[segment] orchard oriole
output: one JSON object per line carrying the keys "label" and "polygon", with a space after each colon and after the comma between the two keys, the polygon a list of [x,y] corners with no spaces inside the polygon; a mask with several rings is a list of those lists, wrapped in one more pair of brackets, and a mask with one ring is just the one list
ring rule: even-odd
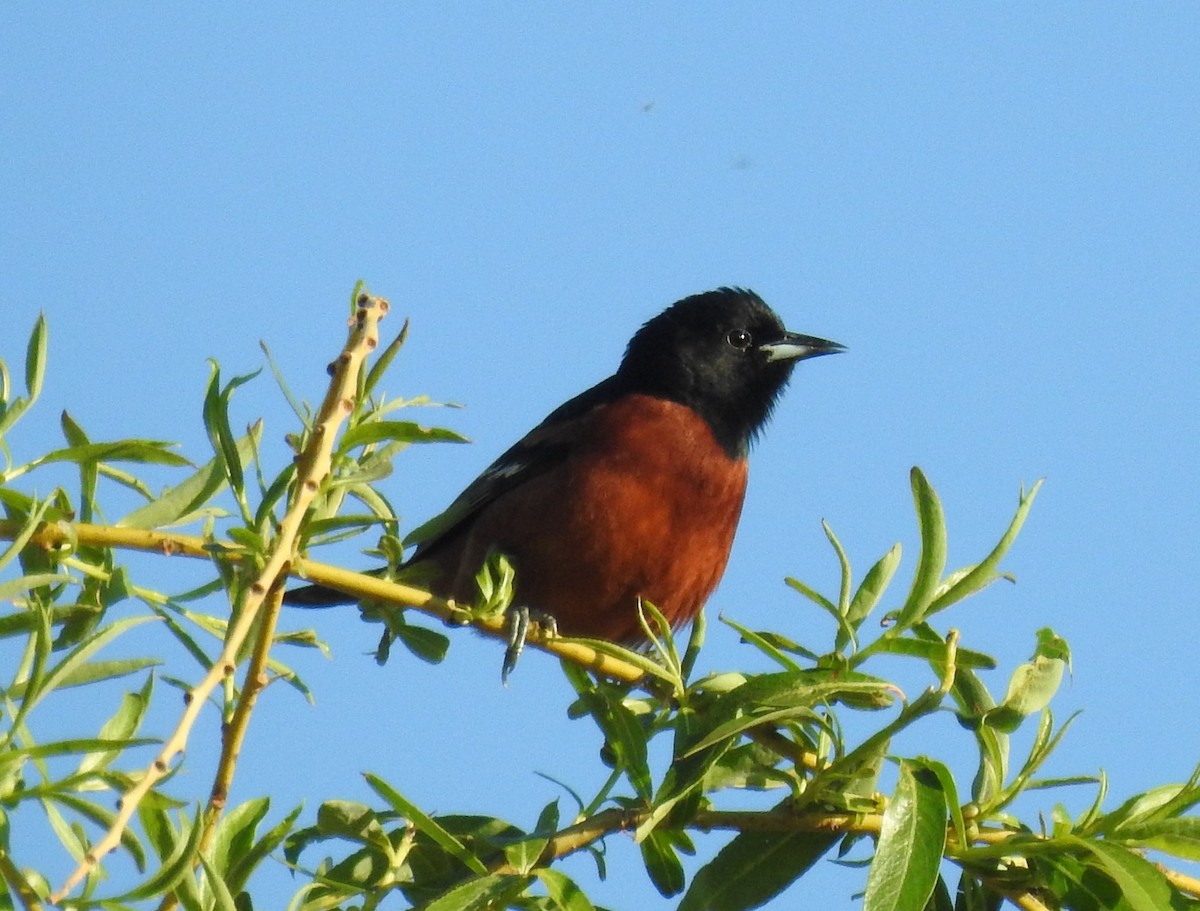
{"label": "orchard oriole", "polygon": [[[749,446],[762,429],[798,361],[845,350],[839,343],[787,331],[778,316],[753,291],[722,288],[682,299],[652,319],[634,335],[615,374],[560,406],[478,476],[431,526],[437,530],[420,542],[406,565],[429,565],[432,593],[470,604],[476,596],[475,574],[493,550],[509,556],[516,571],[514,606],[553,618],[560,633],[630,643],[643,639],[637,611],[638,596],[653,602],[674,626],[690,621],[702,607],[724,573],[744,499]],[[352,601],[336,590],[314,585],[288,592],[285,601],[312,607]]]}

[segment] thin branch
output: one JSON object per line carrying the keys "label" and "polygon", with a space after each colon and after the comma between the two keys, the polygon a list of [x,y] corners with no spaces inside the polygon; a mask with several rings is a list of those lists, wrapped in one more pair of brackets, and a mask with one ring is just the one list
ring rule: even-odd
{"label": "thin branch", "polygon": [[[31,537],[30,543],[50,551],[69,546],[115,547],[174,556],[209,559],[213,549],[220,548],[226,557],[237,559],[240,548],[231,542],[213,542],[197,536],[92,524],[59,522],[42,525]],[[352,596],[405,605],[452,624],[460,624],[467,613],[451,600],[443,599],[424,590],[319,562],[303,560],[303,578],[307,581],[336,588]],[[536,630],[530,630],[529,644],[615,681],[638,684],[643,678],[644,672],[634,665],[603,653],[585,644],[547,636]],[[474,628],[489,636],[506,641],[508,633],[502,620],[481,619],[470,623]],[[0,539],[10,539],[20,531],[20,523],[0,519]],[[288,571],[294,576],[300,577],[300,570],[294,565]]]}
{"label": "thin branch", "polygon": [[1157,868],[1174,887],[1194,898],[1200,898],[1200,879],[1173,870],[1161,864],[1156,864]]}

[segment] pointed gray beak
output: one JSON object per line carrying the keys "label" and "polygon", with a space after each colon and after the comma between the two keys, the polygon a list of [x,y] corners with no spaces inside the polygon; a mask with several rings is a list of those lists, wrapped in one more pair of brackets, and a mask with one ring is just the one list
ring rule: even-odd
{"label": "pointed gray beak", "polygon": [[836,342],[812,336],[788,332],[780,340],[760,345],[758,349],[766,354],[768,362],[780,360],[800,360],[847,351],[846,346]]}

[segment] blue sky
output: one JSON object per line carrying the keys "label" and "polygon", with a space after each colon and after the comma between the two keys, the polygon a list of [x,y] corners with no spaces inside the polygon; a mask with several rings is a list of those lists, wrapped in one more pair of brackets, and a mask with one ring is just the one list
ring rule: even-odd
{"label": "blue sky", "polygon": [[[752,626],[781,628],[819,648],[831,639],[827,620],[783,588],[784,574],[833,590],[837,571],[818,521],[830,521],[861,571],[898,539],[907,549],[894,597],[901,597],[917,550],[906,472],[920,464],[944,499],[954,565],[979,559],[1005,527],[1022,484],[1047,481],[1008,565],[1020,584],[995,588],[948,617],[968,643],[1000,657],[992,690],[1031,652],[1037,628],[1050,625],[1072,644],[1076,672],[1056,703],[1058,716],[1085,709],[1054,764],[1056,774],[1108,771],[1114,802],[1133,791],[1185,777],[1200,756],[1195,658],[1200,352],[1200,7],[1188,4],[697,5],[406,5],[6,6],[0,13],[0,299],[2,356],[16,364],[39,309],[51,323],[51,363],[44,401],[12,444],[25,457],[53,441],[64,406],[97,438],[169,435],[198,460],[207,452],[198,410],[210,356],[230,375],[258,368],[265,339],[299,395],[319,399],[326,363],[342,340],[345,299],[360,276],[412,321],[412,339],[386,384],[392,394],[465,403],[467,409],[431,415],[477,442],[405,455],[387,488],[412,527],[446,504],[472,476],[558,403],[612,371],[632,330],[677,297],[726,283],[754,287],[794,329],[845,342],[848,354],[803,365],[752,460],[751,487],[729,570],[710,606]],[[439,669],[398,658],[381,670],[362,654],[376,635],[349,612],[312,617],[336,657],[291,656],[318,696],[315,709],[280,689],[259,710],[234,800],[274,787],[273,819],[314,794],[366,798],[357,772],[374,770],[430,811],[486,810],[527,825],[559,791],[533,769],[588,789],[597,742],[592,730],[565,718],[566,689],[552,660],[532,654],[502,690],[497,647],[463,633]],[[610,877],[592,896],[612,908],[666,908],[639,873],[631,844],[610,841]],[[264,416],[273,441],[293,429],[285,403],[265,377],[237,394],[243,419]],[[862,875],[825,865],[795,899],[845,909]],[[708,667],[759,666],[730,630],[713,629]],[[277,870],[260,895],[290,895],[289,879]],[[578,858],[564,869],[587,881],[588,862]],[[946,719],[929,736],[964,736]],[[207,766],[187,772],[202,793]]]}

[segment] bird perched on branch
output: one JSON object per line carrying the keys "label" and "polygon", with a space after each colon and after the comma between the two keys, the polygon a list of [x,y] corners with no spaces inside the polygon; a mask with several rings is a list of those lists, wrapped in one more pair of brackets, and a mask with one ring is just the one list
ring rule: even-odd
{"label": "bird perched on branch", "polygon": [[[839,343],[787,331],[778,316],[753,291],[722,288],[682,299],[651,319],[634,335],[615,374],[560,406],[477,477],[428,528],[406,566],[422,565],[432,593],[468,604],[476,598],[476,573],[493,551],[507,555],[516,571],[514,607],[553,619],[561,633],[633,644],[643,637],[636,604],[639,597],[653,602],[673,625],[685,624],[699,612],[724,573],[745,496],[748,452],[799,361],[845,350]],[[354,600],[335,590],[313,585],[288,592],[285,602],[310,606],[325,606]]]}

